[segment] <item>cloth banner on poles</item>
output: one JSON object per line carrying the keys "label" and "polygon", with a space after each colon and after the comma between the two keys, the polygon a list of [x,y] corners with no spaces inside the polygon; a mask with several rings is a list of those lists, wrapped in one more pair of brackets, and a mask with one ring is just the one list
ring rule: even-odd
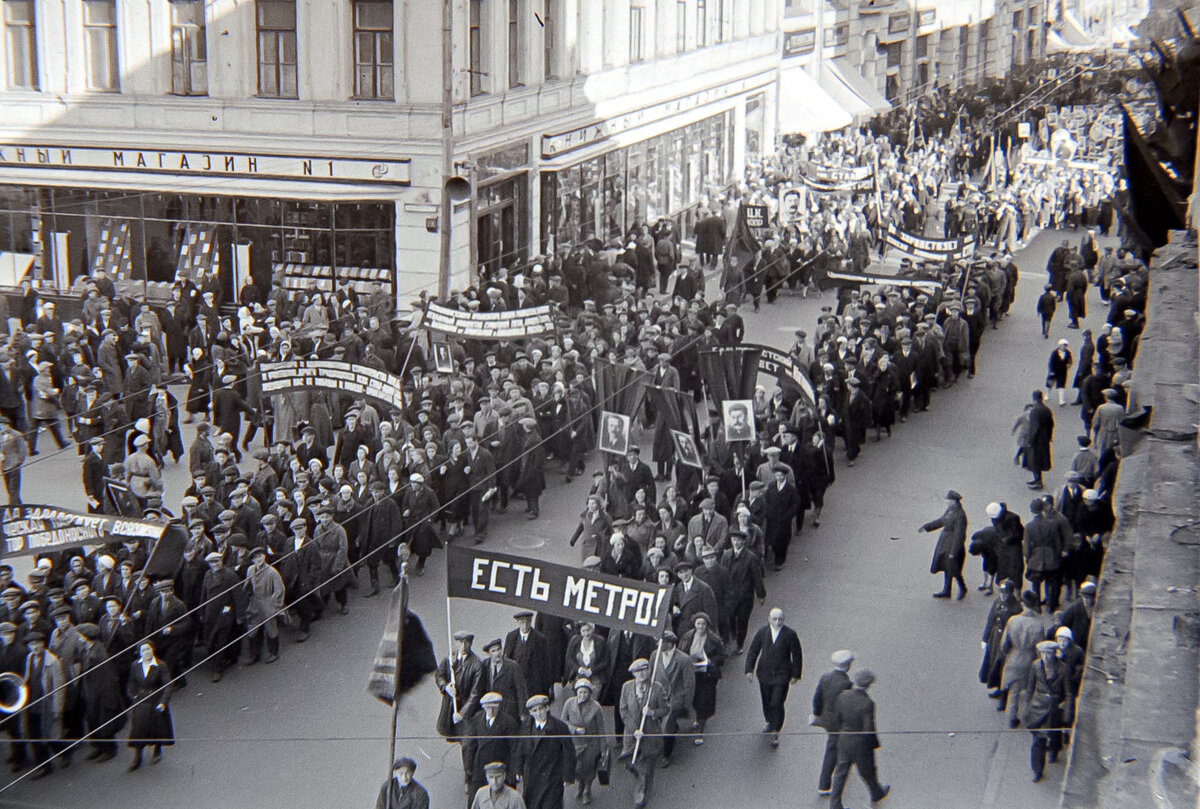
{"label": "cloth banner on poles", "polygon": [[698,360],[700,375],[708,389],[709,395],[718,407],[727,399],[742,400],[752,398],[756,384],[761,352],[757,347],[743,346],[718,347],[700,352]]}
{"label": "cloth banner on poles", "polygon": [[741,279],[745,275],[744,270],[752,261],[761,248],[760,241],[752,231],[747,219],[747,206],[743,202],[739,208],[733,232],[726,242],[722,262],[723,269],[722,288],[728,288],[727,280],[731,278]]}
{"label": "cloth banner on poles", "polygon": [[962,237],[954,239],[932,239],[919,237],[901,230],[892,223],[888,227],[885,233],[885,240],[888,246],[892,247],[915,258],[943,261],[948,257],[955,260],[963,260],[974,254],[976,247],[975,237]]}
{"label": "cloth banner on poles", "polygon": [[942,282],[932,278],[900,276],[832,271],[828,275],[829,280],[861,284],[889,285],[895,287],[909,287],[935,291],[943,286]]}
{"label": "cloth banner on poles", "polygon": [[[404,589],[407,585],[402,582],[392,590],[384,632],[379,643],[367,689],[370,694],[390,706],[394,706],[396,700],[414,687],[427,675],[437,669],[437,660],[432,644],[419,618],[412,612],[404,608]],[[399,635],[402,611],[404,615],[403,636]]]}
{"label": "cloth banner on poles", "polygon": [[648,583],[528,558],[455,546],[447,547],[447,596],[453,598],[464,598],[503,604],[553,615],[578,622],[598,623],[614,632],[625,630],[657,638],[670,627],[668,589]]}
{"label": "cloth banner on poles", "polygon": [[371,398],[387,404],[390,408],[403,409],[405,405],[402,389],[402,380],[396,376],[369,366],[331,360],[292,360],[283,362],[265,363],[261,366],[262,393],[269,395],[299,389],[318,388],[338,391]]}
{"label": "cloth banner on poles", "polygon": [[806,371],[795,360],[791,355],[768,346],[753,344],[743,344],[743,347],[753,348],[761,351],[758,370],[776,378],[784,386],[800,392],[806,397],[809,404],[815,405],[815,393]]}
{"label": "cloth banner on poles", "polygon": [[78,513],[52,506],[27,504],[0,507],[0,559],[12,556],[29,556],[60,550],[64,548],[123,541],[127,539],[146,540],[159,540],[168,528],[166,523],[97,514]]}
{"label": "cloth banner on poles", "polygon": [[694,400],[691,394],[675,389],[664,388],[656,385],[646,385],[645,388],[649,403],[657,417],[663,421],[663,425],[666,429],[689,433],[698,439],[701,435]]}
{"label": "cloth banner on poles", "polygon": [[815,191],[824,193],[851,192],[863,192],[875,190],[875,173],[873,165],[851,166],[835,166],[810,163],[802,167],[799,178],[807,187]]}
{"label": "cloth banner on poles", "polygon": [[426,310],[423,325],[432,332],[455,335],[473,339],[488,340],[513,340],[542,335],[556,331],[552,308],[548,305],[490,312],[478,312],[462,311],[431,303]]}
{"label": "cloth banner on poles", "polygon": [[624,365],[611,363],[605,360],[597,359],[594,370],[594,378],[597,397],[596,408],[633,417],[637,414],[642,405],[646,395],[646,388],[651,378],[651,373]]}

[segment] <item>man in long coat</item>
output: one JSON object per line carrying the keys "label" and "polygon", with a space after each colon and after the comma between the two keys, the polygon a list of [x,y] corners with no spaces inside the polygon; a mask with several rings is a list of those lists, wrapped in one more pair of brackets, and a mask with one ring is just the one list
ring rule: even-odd
{"label": "man in long coat", "polygon": [[890,786],[880,784],[877,777],[875,762],[875,751],[880,745],[876,732],[874,703],[866,693],[875,678],[871,671],[864,669],[852,676],[853,688],[842,692],[838,695],[835,704],[836,723],[839,731],[837,763],[834,769],[830,809],[844,809],[842,795],[851,764],[856,766],[868,788],[872,804],[881,801],[890,793]]}
{"label": "man in long coat", "polygon": [[835,668],[821,677],[814,692],[809,725],[824,728],[828,732],[825,752],[819,776],[818,794],[829,794],[832,790],[832,775],[837,762],[838,742],[838,726],[835,708],[837,698],[842,692],[851,688],[851,681],[848,672],[854,659],[853,653],[848,650],[838,650],[830,657]]}
{"label": "man in long coat", "polygon": [[575,749],[568,726],[561,720],[550,714],[550,700],[547,695],[538,693],[525,701],[529,716],[522,724],[521,737],[516,746],[515,768],[523,783],[525,804],[529,809],[563,809],[563,786],[575,781]]}
{"label": "man in long coat", "polygon": [[934,594],[933,598],[949,598],[951,594],[951,581],[957,582],[960,589],[958,601],[966,597],[966,586],[962,573],[965,554],[965,545],[967,526],[967,517],[961,505],[961,494],[952,490],[946,494],[947,507],[942,516],[923,525],[918,529],[921,533],[941,529],[931,565],[931,574],[942,573],[944,577],[944,585],[941,591]]}
{"label": "man in long coat", "polygon": [[1051,446],[1054,428],[1054,417],[1049,408],[1045,406],[1043,392],[1039,389],[1032,392],[1033,405],[1029,413],[1027,447],[1023,457],[1023,466],[1031,472],[1032,478],[1027,484],[1031,489],[1039,490],[1043,488],[1043,472],[1052,469]]}
{"label": "man in long coat", "polygon": [[485,768],[489,763],[501,762],[508,767],[508,780],[515,783],[516,771],[512,764],[515,756],[516,738],[520,732],[520,725],[504,704],[507,700],[498,692],[491,691],[483,694],[479,700],[482,710],[463,723],[463,755],[468,792],[471,796],[487,783]]}
{"label": "man in long coat", "polygon": [[519,420],[523,431],[517,466],[517,476],[513,486],[513,492],[524,496],[527,503],[526,511],[530,520],[539,517],[539,498],[545,487],[545,453],[535,419],[527,417]]}
{"label": "man in long coat", "polygon": [[551,694],[555,679],[546,638],[542,633],[532,628],[533,612],[525,610],[515,613],[513,617],[518,623],[518,628],[511,630],[506,636],[504,646],[504,656],[516,662],[524,676],[526,686],[530,694]]}

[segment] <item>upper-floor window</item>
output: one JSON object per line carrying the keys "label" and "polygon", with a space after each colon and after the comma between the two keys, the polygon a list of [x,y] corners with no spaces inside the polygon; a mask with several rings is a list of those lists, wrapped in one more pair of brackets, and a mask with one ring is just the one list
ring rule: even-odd
{"label": "upper-floor window", "polygon": [[714,32],[715,36],[715,43],[721,43],[729,40],[728,19],[728,12],[727,5],[731,4],[733,0],[716,0],[715,5],[715,13],[716,15]]}
{"label": "upper-floor window", "polygon": [[686,0],[677,0],[676,7],[676,52],[681,53],[686,50],[686,32],[687,10],[687,4]]}
{"label": "upper-floor window", "polygon": [[8,86],[13,89],[39,90],[38,68],[36,49],[36,14],[33,0],[4,0],[4,21],[8,68]]}
{"label": "upper-floor window", "polygon": [[355,80],[354,93],[355,98],[393,100],[394,93],[393,4],[391,0],[354,0],[354,34]]}
{"label": "upper-floor window", "polygon": [[87,89],[105,91],[118,91],[119,87],[116,0],[83,0],[84,44],[87,68]]}
{"label": "upper-floor window", "polygon": [[508,87],[518,87],[523,85],[522,64],[523,50],[521,46],[522,12],[522,0],[508,0],[508,17],[507,30],[508,52]]}
{"label": "upper-floor window", "polygon": [[558,24],[558,18],[555,0],[544,0],[541,18],[541,25],[543,33],[544,77],[550,79],[559,77],[558,55],[558,32],[556,28]]}
{"label": "upper-floor window", "polygon": [[470,85],[470,92],[472,96],[484,94],[483,49],[481,25],[483,0],[469,0],[469,19],[468,42]]}
{"label": "upper-floor window", "polygon": [[179,95],[207,95],[207,85],[205,6],[204,0],[171,0],[172,47],[172,93]]}
{"label": "upper-floor window", "polygon": [[812,13],[812,0],[785,0],[784,16],[787,18],[799,17]]}
{"label": "upper-floor window", "polygon": [[257,0],[258,66],[258,94],[263,97],[284,98],[298,98],[298,78],[296,4],[291,0]]}
{"label": "upper-floor window", "polygon": [[630,10],[629,32],[630,42],[630,62],[635,63],[643,61],[645,57],[644,49],[645,31],[644,21],[645,17],[645,8],[637,5],[631,5]]}
{"label": "upper-floor window", "polygon": [[708,27],[707,4],[706,0],[696,0],[696,47],[705,47],[708,43]]}

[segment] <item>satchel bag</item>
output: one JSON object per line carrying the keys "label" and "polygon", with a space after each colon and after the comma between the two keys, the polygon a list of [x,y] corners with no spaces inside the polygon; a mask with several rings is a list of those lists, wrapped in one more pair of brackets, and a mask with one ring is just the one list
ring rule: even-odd
{"label": "satchel bag", "polygon": [[611,764],[611,749],[606,745],[600,754],[597,765],[597,778],[601,786],[608,786],[610,782]]}

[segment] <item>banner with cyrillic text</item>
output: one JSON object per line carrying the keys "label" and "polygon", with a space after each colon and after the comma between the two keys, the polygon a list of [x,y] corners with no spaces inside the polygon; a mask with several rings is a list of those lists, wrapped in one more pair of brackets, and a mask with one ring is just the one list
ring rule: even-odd
{"label": "banner with cyrillic text", "polygon": [[851,283],[892,286],[898,288],[905,288],[910,287],[919,289],[935,291],[942,287],[942,283],[936,279],[907,277],[860,273],[833,271],[828,273],[829,280]]}
{"label": "banner with cyrillic text", "polygon": [[291,360],[286,362],[264,363],[261,367],[262,390],[266,394],[275,394],[297,389],[318,388],[343,392],[373,398],[398,409],[405,406],[399,377],[371,367],[332,360]]}
{"label": "banner with cyrillic text", "polygon": [[809,403],[815,404],[815,393],[807,374],[807,370],[801,367],[791,355],[769,346],[753,344],[742,344],[747,347],[757,349],[761,352],[759,358],[759,371],[774,377],[782,383],[790,386],[802,392],[807,398]]}
{"label": "banner with cyrillic text", "polygon": [[484,312],[461,311],[430,303],[426,311],[423,325],[433,332],[484,340],[506,340],[537,336],[553,332],[555,325],[551,307],[547,305],[511,310]]}
{"label": "banner with cyrillic text", "polygon": [[0,507],[0,558],[12,556],[28,556],[56,551],[65,548],[132,539],[161,539],[167,526],[162,523],[97,514],[78,513],[47,505],[13,505]]}
{"label": "banner with cyrillic text", "polygon": [[888,246],[892,247],[915,258],[939,261],[945,261],[948,257],[954,260],[962,260],[974,254],[977,244],[972,236],[955,239],[932,239],[919,237],[899,229],[891,223],[885,233],[885,240]]}
{"label": "banner with cyrillic text", "polygon": [[649,583],[523,557],[450,546],[447,550],[447,597],[486,601],[549,614],[575,621],[596,623],[616,631],[625,630],[657,638],[669,626],[667,589]]}

